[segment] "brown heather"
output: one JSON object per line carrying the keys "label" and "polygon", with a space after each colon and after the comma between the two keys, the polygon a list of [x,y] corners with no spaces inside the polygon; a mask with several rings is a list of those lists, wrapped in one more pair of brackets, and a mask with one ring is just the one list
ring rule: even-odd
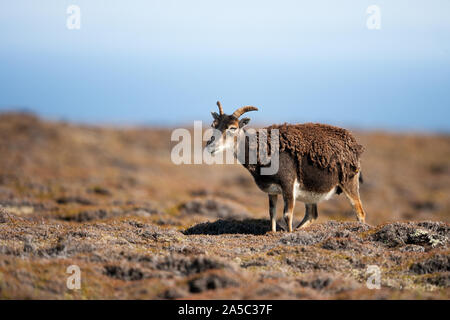
{"label": "brown heather", "polygon": [[[113,128],[44,121],[30,114],[0,114],[0,299],[177,299],[442,299],[450,299],[450,196],[450,139],[448,135],[426,134],[399,134],[379,132],[355,132],[355,137],[366,149],[361,158],[365,181],[360,190],[367,214],[367,224],[357,223],[347,200],[341,195],[319,205],[321,214],[315,224],[292,233],[271,233],[267,213],[267,195],[260,191],[243,166],[174,165],[169,158],[174,143],[170,143],[171,130],[141,127],[129,128]],[[348,146],[336,146],[351,163],[361,151],[347,132],[335,131],[329,133],[347,136]],[[67,267],[76,264],[81,268],[81,290],[67,290]],[[378,265],[381,270],[381,290],[369,290],[366,286],[368,265]],[[331,157],[317,158],[313,154],[327,154],[319,144],[312,146],[312,161],[338,169],[339,160]],[[298,204],[295,209],[295,219],[303,217],[304,208]],[[310,149],[296,144],[293,148]]]}

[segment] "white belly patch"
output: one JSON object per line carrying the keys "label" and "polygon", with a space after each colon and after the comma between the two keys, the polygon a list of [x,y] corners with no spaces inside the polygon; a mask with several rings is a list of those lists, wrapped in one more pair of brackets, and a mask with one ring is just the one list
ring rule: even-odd
{"label": "white belly patch", "polygon": [[300,188],[300,184],[296,181],[294,185],[294,198],[305,203],[317,203],[326,200],[330,199],[332,195],[336,193],[336,187],[333,188],[329,191],[324,193],[320,193],[308,191]]}
{"label": "white belly patch", "polygon": [[[320,193],[308,191],[300,188],[300,184],[296,181],[294,184],[294,198],[305,203],[317,203],[326,200],[330,199],[332,195],[336,193],[336,186],[329,191],[324,193]],[[269,194],[282,194],[282,189],[280,185],[276,184],[271,184],[263,190],[265,192]]]}

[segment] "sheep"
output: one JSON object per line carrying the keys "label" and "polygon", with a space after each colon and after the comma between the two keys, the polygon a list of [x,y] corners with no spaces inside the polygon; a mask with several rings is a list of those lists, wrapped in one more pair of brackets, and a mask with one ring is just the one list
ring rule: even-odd
{"label": "sheep", "polygon": [[[278,171],[270,175],[261,175],[261,169],[267,165],[259,160],[254,163],[249,162],[248,154],[251,149],[245,127],[249,122],[249,118],[239,119],[242,114],[251,111],[258,111],[257,107],[249,106],[241,107],[230,115],[224,113],[221,105],[218,101],[219,114],[212,112],[213,120],[212,127],[219,133],[206,142],[206,148],[211,154],[232,148],[235,158],[244,159],[241,163],[250,173],[258,187],[264,192],[268,194],[269,202],[269,211],[272,232],[276,232],[276,207],[279,193],[283,196],[284,204],[283,217],[289,232],[293,232],[293,212],[296,199],[305,203],[305,215],[303,219],[295,228],[304,228],[312,223],[318,216],[317,203],[328,199],[335,194],[344,193],[349,200],[359,222],[364,223],[366,215],[361,202],[359,192],[359,184],[362,180],[360,164],[360,157],[364,150],[363,146],[358,144],[356,140],[349,131],[335,126],[314,123],[273,125],[266,128],[269,136],[276,129],[279,135],[278,159],[279,163]],[[268,150],[272,149],[269,138]],[[244,158],[240,153],[243,149],[245,153]],[[240,147],[245,142],[245,149]],[[231,145],[229,141],[236,142]]]}

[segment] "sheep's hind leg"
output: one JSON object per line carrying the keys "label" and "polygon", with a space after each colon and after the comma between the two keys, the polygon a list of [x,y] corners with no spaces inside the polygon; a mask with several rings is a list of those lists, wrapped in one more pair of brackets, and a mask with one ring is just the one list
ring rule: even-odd
{"label": "sheep's hind leg", "polygon": [[269,194],[269,211],[271,222],[271,226],[272,232],[276,232],[276,208],[278,197],[278,195],[276,194]]}
{"label": "sheep's hind leg", "polygon": [[305,204],[305,215],[303,219],[296,227],[296,229],[304,228],[308,226],[318,218],[318,215],[317,204]]}

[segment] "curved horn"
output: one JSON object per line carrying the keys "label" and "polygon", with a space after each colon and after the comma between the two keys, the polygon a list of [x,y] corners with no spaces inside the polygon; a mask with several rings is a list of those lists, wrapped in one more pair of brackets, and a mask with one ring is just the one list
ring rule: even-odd
{"label": "curved horn", "polygon": [[243,114],[250,111],[258,111],[258,108],[257,108],[253,106],[245,106],[238,109],[232,114],[234,117],[238,118]]}
{"label": "curved horn", "polygon": [[223,115],[224,114],[222,106],[220,102],[221,101],[217,101],[217,107],[218,105],[220,115]]}

